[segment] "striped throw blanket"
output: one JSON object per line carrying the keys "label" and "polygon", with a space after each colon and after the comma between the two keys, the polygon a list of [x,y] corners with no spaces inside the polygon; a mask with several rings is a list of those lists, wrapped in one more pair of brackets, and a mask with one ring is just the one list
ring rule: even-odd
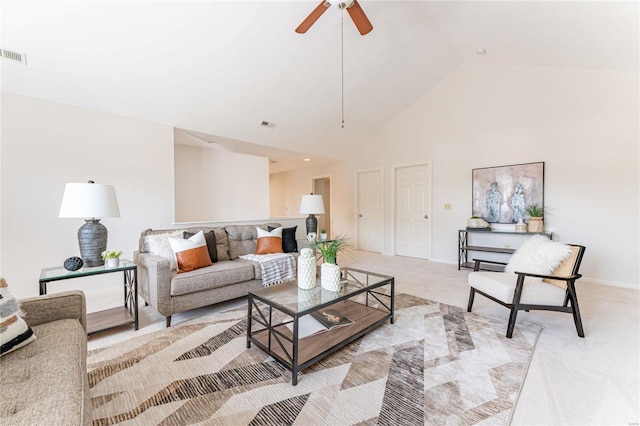
{"label": "striped throw blanket", "polygon": [[241,255],[240,258],[260,263],[263,283],[264,286],[268,286],[294,280],[296,277],[296,264],[295,257],[292,255],[284,253],[276,253],[272,254],[262,254],[258,255],[254,254]]}

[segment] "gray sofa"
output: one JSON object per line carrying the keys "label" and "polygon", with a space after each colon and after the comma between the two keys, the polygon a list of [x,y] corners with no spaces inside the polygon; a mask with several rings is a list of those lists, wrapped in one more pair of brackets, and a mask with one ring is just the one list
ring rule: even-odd
{"label": "gray sofa", "polygon": [[23,347],[4,355],[0,359],[0,425],[92,425],[92,413],[86,364],[87,354],[86,309],[84,294],[80,291],[67,291],[20,300],[21,309],[25,314],[24,319],[34,332],[36,340]]}
{"label": "gray sofa", "polygon": [[[263,285],[260,263],[239,259],[239,256],[255,253],[257,240],[256,226],[267,231],[269,227],[276,228],[282,226],[278,223],[267,223],[258,225],[229,225],[222,227],[201,227],[180,229],[146,230],[141,233],[138,251],[134,252],[134,260],[138,267],[138,281],[139,295],[165,317],[167,327],[171,326],[171,318],[173,314],[246,296],[250,290],[258,289]],[[147,238],[149,236],[186,231],[194,234],[201,230],[205,232],[214,231],[216,239],[218,262],[206,267],[187,272],[178,272],[170,267],[170,261],[167,257],[151,253]],[[296,257],[298,253],[290,253]]]}

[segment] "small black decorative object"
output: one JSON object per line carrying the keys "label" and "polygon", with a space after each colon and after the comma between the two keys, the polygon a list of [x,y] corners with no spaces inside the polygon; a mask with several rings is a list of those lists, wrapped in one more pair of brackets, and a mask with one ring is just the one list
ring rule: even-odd
{"label": "small black decorative object", "polygon": [[64,263],[64,268],[69,271],[75,271],[83,267],[83,261],[81,258],[77,257],[71,257],[67,259],[66,259]]}

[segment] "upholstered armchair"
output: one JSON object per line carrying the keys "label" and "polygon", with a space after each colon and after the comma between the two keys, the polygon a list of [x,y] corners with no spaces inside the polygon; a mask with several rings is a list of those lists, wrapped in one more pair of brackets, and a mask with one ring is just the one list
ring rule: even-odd
{"label": "upholstered armchair", "polygon": [[[585,250],[584,246],[563,244],[551,241],[544,237],[534,236],[525,242],[513,255],[508,263],[474,259],[474,272],[470,273],[468,279],[470,290],[467,312],[471,312],[473,306],[475,294],[478,293],[510,309],[506,338],[512,338],[517,316],[519,310],[545,310],[572,313],[578,336],[585,337],[574,283],[582,276],[578,272]],[[483,263],[506,266],[504,272],[480,271]]]}

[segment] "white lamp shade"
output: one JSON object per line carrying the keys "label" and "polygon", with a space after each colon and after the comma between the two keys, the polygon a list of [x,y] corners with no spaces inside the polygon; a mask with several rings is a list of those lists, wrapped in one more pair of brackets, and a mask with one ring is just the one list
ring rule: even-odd
{"label": "white lamp shade", "polygon": [[301,214],[325,214],[323,199],[321,195],[312,195],[303,195],[301,200],[300,211]]}
{"label": "white lamp shade", "polygon": [[114,186],[110,185],[91,183],[67,183],[65,189],[59,213],[59,218],[95,218],[120,217],[120,213],[115,191]]}

